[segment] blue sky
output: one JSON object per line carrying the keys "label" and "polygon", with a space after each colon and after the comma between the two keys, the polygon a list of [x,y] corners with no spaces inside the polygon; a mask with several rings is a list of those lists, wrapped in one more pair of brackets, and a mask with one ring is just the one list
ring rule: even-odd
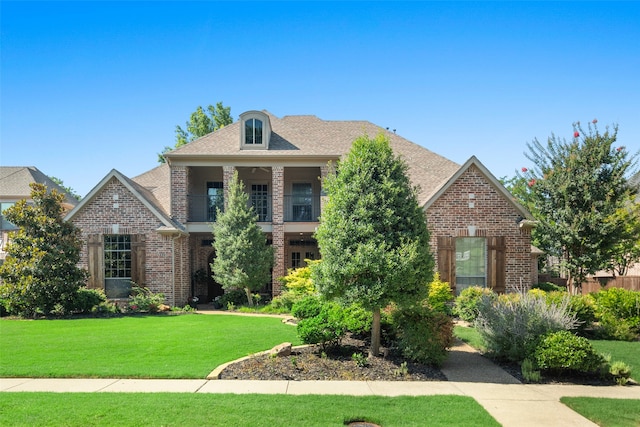
{"label": "blue sky", "polygon": [[235,118],[244,111],[263,108],[280,117],[285,115],[312,114],[326,120],[370,120],[461,164],[474,154],[498,177],[515,175],[515,170],[530,164],[524,156],[526,144],[535,138],[545,141],[552,133],[571,139],[573,122],[598,119],[600,128],[617,122],[619,142],[633,152],[640,151],[640,2],[459,2],[102,2],[1,2],[1,64],[0,165],[34,165],[85,195],[114,167],[131,178],[156,166],[158,152],[175,141],[175,125],[183,125],[195,107],[223,101]]}

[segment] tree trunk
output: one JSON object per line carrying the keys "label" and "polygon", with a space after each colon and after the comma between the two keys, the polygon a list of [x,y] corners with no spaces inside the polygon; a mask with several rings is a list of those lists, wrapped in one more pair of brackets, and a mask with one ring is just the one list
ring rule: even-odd
{"label": "tree trunk", "polygon": [[248,301],[249,308],[254,306],[252,296],[251,290],[247,287],[246,286],[245,290]]}
{"label": "tree trunk", "polygon": [[369,357],[378,357],[380,350],[381,318],[380,309],[381,308],[377,307],[373,309],[373,318],[371,334],[371,344],[369,352]]}

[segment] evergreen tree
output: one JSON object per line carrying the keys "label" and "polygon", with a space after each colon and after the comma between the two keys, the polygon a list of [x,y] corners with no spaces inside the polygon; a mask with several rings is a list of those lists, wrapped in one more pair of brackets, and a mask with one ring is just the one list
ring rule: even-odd
{"label": "evergreen tree", "polygon": [[534,213],[539,223],[534,232],[536,240],[547,253],[558,257],[568,274],[568,284],[571,292],[577,292],[587,275],[609,267],[616,251],[615,244],[627,234],[623,222],[615,219],[617,212],[624,207],[634,190],[629,185],[627,177],[634,163],[634,156],[630,155],[625,148],[616,146],[618,128],[614,125],[611,130],[607,127],[604,133],[600,133],[595,120],[589,124],[586,133],[579,123],[575,123],[573,138],[568,141],[552,135],[545,146],[536,139],[527,145],[529,151],[524,155],[535,164],[522,175],[530,187],[532,200],[535,207]]}
{"label": "evergreen tree", "polygon": [[411,187],[407,174],[407,165],[399,158],[395,157],[387,139],[383,134],[373,139],[364,136],[355,140],[350,151],[344,160],[337,165],[337,174],[328,176],[324,183],[328,196],[328,202],[324,208],[316,235],[323,261],[313,267],[314,281],[323,295],[329,298],[340,298],[348,302],[358,302],[373,313],[372,335],[370,355],[378,355],[380,343],[380,310],[393,301],[400,304],[411,304],[425,297],[428,284],[433,277],[434,261],[430,251],[429,238],[424,211],[418,204],[416,189]]}
{"label": "evergreen tree", "polygon": [[35,316],[39,314],[50,314],[58,304],[66,310],[72,309],[77,291],[83,285],[87,275],[86,271],[77,267],[82,243],[78,230],[72,223],[66,222],[62,218],[64,195],[56,191],[47,192],[47,187],[41,184],[31,183],[33,205],[21,200],[5,211],[7,219],[19,228],[12,234],[7,249],[8,255],[5,261],[0,267],[0,296],[4,299],[7,310],[11,313],[24,316]]}
{"label": "evergreen tree", "polygon": [[237,170],[229,184],[228,193],[228,199],[224,212],[217,211],[217,222],[213,225],[214,239],[213,246],[217,255],[211,266],[214,278],[225,290],[244,289],[246,293],[249,306],[253,306],[252,292],[262,289],[270,279],[270,270],[273,265],[273,248],[267,245],[266,237],[257,223],[257,215],[248,202],[248,195],[244,190],[244,184],[239,180]]}

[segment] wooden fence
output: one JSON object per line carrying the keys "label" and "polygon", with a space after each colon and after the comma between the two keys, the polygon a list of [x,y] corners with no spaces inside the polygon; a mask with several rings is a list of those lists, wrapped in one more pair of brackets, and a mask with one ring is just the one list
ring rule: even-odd
{"label": "wooden fence", "polygon": [[585,295],[592,292],[596,292],[602,289],[617,288],[622,288],[635,291],[640,291],[640,276],[620,276],[613,278],[597,278],[599,279],[589,278],[582,286],[582,294]]}
{"label": "wooden fence", "polygon": [[[589,278],[582,286],[582,294],[585,295],[592,292],[596,292],[602,289],[617,288],[623,288],[629,290],[640,291],[640,276],[620,276],[616,277]],[[539,279],[540,282],[550,282],[562,286],[566,286],[566,279],[560,278],[553,278],[549,276],[540,274]]]}

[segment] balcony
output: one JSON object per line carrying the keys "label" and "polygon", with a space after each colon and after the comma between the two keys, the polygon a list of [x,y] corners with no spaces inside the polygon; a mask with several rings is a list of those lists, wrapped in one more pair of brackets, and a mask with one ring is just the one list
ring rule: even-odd
{"label": "balcony", "polygon": [[[320,195],[285,195],[283,200],[284,204],[284,222],[317,222],[320,215]],[[192,195],[188,197],[188,222],[215,222],[216,218],[217,208],[224,211],[224,199],[222,195],[216,196],[208,195]],[[254,208],[255,213],[258,215],[258,222],[271,222],[273,213],[272,198],[271,194],[251,194],[249,197],[249,202]]]}
{"label": "balcony", "polygon": [[284,195],[284,222],[317,222],[320,215],[320,195]]}
{"label": "balcony", "polygon": [[219,208],[222,212],[224,209],[224,198],[222,195],[218,196],[208,195],[192,195],[187,196],[188,204],[188,222],[216,222],[217,208]]}

